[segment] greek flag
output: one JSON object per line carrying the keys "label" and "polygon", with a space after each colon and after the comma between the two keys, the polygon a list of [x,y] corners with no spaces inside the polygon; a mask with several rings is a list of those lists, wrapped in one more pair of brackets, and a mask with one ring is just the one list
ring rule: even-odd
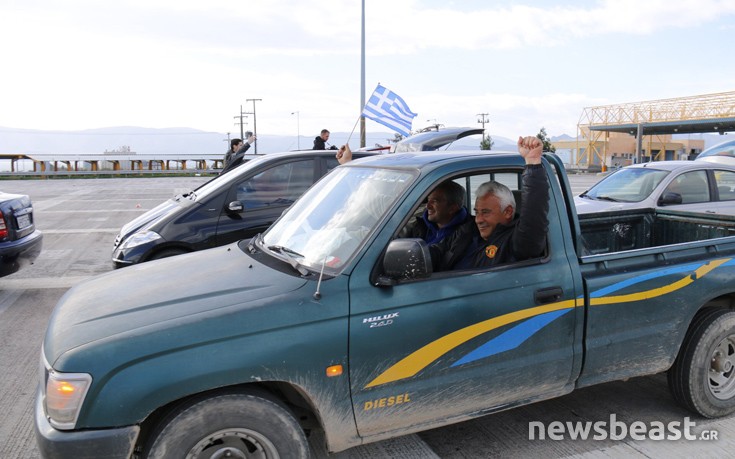
{"label": "greek flag", "polygon": [[412,126],[412,119],[418,115],[412,112],[402,98],[388,89],[378,84],[376,88],[363,109],[362,115],[395,131],[405,136],[409,136]]}

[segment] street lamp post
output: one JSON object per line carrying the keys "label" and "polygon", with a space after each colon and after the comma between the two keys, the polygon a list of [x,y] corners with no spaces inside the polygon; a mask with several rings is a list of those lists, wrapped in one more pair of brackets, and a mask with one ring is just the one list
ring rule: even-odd
{"label": "street lamp post", "polygon": [[291,112],[291,116],[295,114],[297,118],[297,149],[300,150],[300,128],[299,111],[294,111],[296,112]]}
{"label": "street lamp post", "polygon": [[489,122],[488,113],[480,113],[476,115],[481,118],[478,119],[478,123],[482,124],[483,128],[483,138],[484,140],[485,132],[485,124]]}
{"label": "street lamp post", "polygon": [[[253,112],[252,112],[254,120],[253,121],[253,131],[254,135],[257,135],[257,122],[255,106],[255,102],[258,101],[262,101],[262,99],[246,99],[247,102],[252,101],[253,103]],[[254,150],[255,148],[254,153],[257,154],[258,144],[256,140]]]}

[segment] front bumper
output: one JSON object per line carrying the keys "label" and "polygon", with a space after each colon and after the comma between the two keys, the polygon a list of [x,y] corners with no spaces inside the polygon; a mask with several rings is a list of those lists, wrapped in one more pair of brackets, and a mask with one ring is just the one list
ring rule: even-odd
{"label": "front bumper", "polygon": [[130,248],[124,247],[124,244],[119,244],[114,247],[112,254],[112,265],[114,269],[118,269],[124,267],[139,263],[145,260],[158,245],[158,242],[150,242]]}
{"label": "front bumper", "polygon": [[0,243],[0,277],[11,274],[21,269],[24,265],[31,264],[38,256],[41,252],[42,248],[43,234],[37,230],[32,233],[18,240]]}
{"label": "front bumper", "polygon": [[35,400],[35,431],[38,447],[42,458],[65,459],[128,459],[132,456],[140,430],[139,426],[132,426],[108,429],[71,431],[60,431],[51,426],[44,412],[40,387]]}

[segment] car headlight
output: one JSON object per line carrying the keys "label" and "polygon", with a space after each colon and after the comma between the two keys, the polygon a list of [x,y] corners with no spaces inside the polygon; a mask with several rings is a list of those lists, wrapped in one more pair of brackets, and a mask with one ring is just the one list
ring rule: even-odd
{"label": "car headlight", "polygon": [[149,243],[163,238],[157,233],[149,230],[139,232],[135,233],[125,240],[122,245],[121,249],[137,247],[137,246]]}
{"label": "car headlight", "polygon": [[50,370],[46,381],[45,402],[46,414],[51,425],[60,430],[66,430],[74,428],[84,400],[92,381],[91,375],[83,373],[60,373]]}

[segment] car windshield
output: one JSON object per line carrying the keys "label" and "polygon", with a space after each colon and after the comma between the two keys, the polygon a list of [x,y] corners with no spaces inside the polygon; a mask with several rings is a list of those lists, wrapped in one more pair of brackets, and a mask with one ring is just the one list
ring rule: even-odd
{"label": "car windshield", "polygon": [[581,196],[599,200],[606,200],[618,202],[639,202],[648,197],[670,171],[651,168],[626,168],[618,171],[605,178]]}
{"label": "car windshield", "polygon": [[352,257],[367,238],[377,227],[385,215],[414,179],[414,172],[362,167],[343,167],[335,170],[308,190],[263,236],[263,242],[266,247],[286,248],[291,253],[299,253],[298,263],[319,272],[322,268],[338,270]]}
{"label": "car windshield", "polygon": [[708,148],[698,155],[697,159],[705,158],[709,157],[722,156],[726,157],[735,158],[735,141],[730,141]]}
{"label": "car windshield", "polygon": [[231,171],[225,174],[216,176],[193,190],[186,196],[191,199],[202,199],[207,197],[214,192],[219,192],[221,184],[225,182],[233,182],[242,175],[234,171],[236,171],[243,167],[252,167],[263,161],[266,157],[264,154],[263,156],[255,159],[244,158],[243,163]]}

